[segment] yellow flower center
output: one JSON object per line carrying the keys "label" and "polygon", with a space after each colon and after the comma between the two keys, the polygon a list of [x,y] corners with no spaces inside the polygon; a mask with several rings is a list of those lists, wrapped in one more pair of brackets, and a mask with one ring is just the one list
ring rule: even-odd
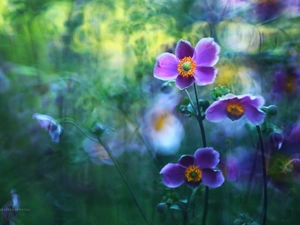
{"label": "yellow flower center", "polygon": [[238,103],[229,103],[226,107],[226,111],[230,114],[238,117],[244,114],[244,107]]}
{"label": "yellow flower center", "polygon": [[202,172],[198,166],[192,165],[188,167],[185,171],[185,177],[188,183],[189,182],[199,182],[201,180],[202,176]]}
{"label": "yellow flower center", "polygon": [[172,116],[169,112],[163,111],[165,112],[162,112],[154,116],[153,124],[154,128],[156,131],[160,131],[163,130],[164,127],[168,124],[172,124]]}
{"label": "yellow flower center", "polygon": [[194,76],[195,68],[196,70],[196,64],[192,58],[190,57],[185,57],[179,62],[178,67],[178,71],[181,76],[185,77],[185,78]]}
{"label": "yellow flower center", "polygon": [[292,95],[296,93],[297,91],[297,80],[292,76],[288,76],[285,83],[285,90],[287,94]]}

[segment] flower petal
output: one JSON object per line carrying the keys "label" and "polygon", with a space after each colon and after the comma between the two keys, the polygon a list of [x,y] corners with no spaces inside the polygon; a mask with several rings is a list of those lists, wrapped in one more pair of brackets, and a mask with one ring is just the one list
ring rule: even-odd
{"label": "flower petal", "polygon": [[184,77],[179,75],[176,79],[176,81],[175,82],[177,87],[182,90],[190,86],[194,83],[195,80],[194,77]]}
{"label": "flower petal", "polygon": [[163,176],[163,182],[167,187],[171,188],[175,188],[179,186],[184,183],[185,179],[185,169],[181,166],[182,165],[169,163],[165,166],[164,166],[160,172]]}
{"label": "flower petal", "polygon": [[258,109],[252,105],[248,104],[247,104],[245,105],[244,106],[244,114],[252,124],[257,125],[259,125],[264,122],[264,119],[266,115],[264,112]]}
{"label": "flower petal", "polygon": [[241,99],[240,102],[242,105],[247,104],[249,104],[257,108],[258,108],[262,107],[265,103],[265,99],[263,97],[259,96],[254,96],[247,94],[249,95],[245,95],[237,96],[239,100],[240,99]]}
{"label": "flower petal", "polygon": [[220,101],[216,101],[210,105],[207,109],[205,113],[205,117],[208,121],[215,122],[219,122],[223,120],[227,117],[226,110],[227,102],[226,100],[222,100]]}
{"label": "flower petal", "polygon": [[198,165],[200,169],[208,168],[212,168],[216,167],[219,162],[219,153],[216,151],[211,147],[207,147],[205,148],[201,148],[196,151],[194,155],[194,162],[197,167]]}
{"label": "flower petal", "polygon": [[162,80],[168,80],[175,79],[178,75],[179,74],[177,68],[179,61],[177,57],[173,54],[169,53],[161,53],[156,59],[156,63],[154,67],[154,77],[155,77]]}
{"label": "flower petal", "polygon": [[218,71],[219,70],[213,67],[201,67],[197,66],[195,71],[194,76],[196,84],[200,86],[209,84],[213,83],[216,77]]}
{"label": "flower petal", "polygon": [[182,40],[178,41],[175,51],[175,55],[180,59],[183,59],[185,57],[192,57],[194,53],[194,49],[191,45],[190,42],[189,42],[185,40]]}
{"label": "flower petal", "polygon": [[186,168],[194,164],[194,156],[190,155],[183,155],[178,161],[179,164]]}
{"label": "flower petal", "polygon": [[216,188],[222,185],[224,181],[225,180],[223,175],[221,171],[219,170],[207,169],[203,169],[202,172],[202,180],[203,184],[211,188]]}
{"label": "flower petal", "polygon": [[195,48],[195,50],[193,58],[197,65],[200,66],[205,66],[210,67],[215,65],[219,59],[219,56],[216,54],[219,54],[220,50],[220,48],[218,44],[214,42],[214,39],[212,38],[202,38],[197,44]]}

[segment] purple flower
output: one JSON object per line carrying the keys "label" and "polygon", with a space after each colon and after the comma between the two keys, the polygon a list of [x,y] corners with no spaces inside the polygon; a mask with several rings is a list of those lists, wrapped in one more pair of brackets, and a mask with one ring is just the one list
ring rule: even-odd
{"label": "purple flower", "polygon": [[273,90],[273,94],[276,95],[281,95],[285,93],[288,97],[296,96],[299,93],[300,89],[300,69],[298,68],[287,68],[286,70],[282,68],[280,68],[275,74],[275,82]]}
{"label": "purple flower", "polygon": [[202,38],[197,44],[194,49],[191,45],[189,41],[183,40],[178,41],[175,51],[175,55],[170,53],[163,53],[158,56],[154,68],[154,77],[163,80],[171,80],[175,79],[176,86],[180,89],[184,89],[191,86],[195,81],[197,85],[201,86],[213,83],[217,74],[218,70],[213,67],[218,61],[219,57],[220,48],[218,44],[214,42],[213,38]]}
{"label": "purple flower", "polygon": [[262,110],[258,109],[264,105],[264,98],[259,96],[257,97],[250,95],[238,95],[238,96],[231,94],[227,94],[216,101],[209,106],[205,113],[207,120],[213,122],[219,122],[227,118],[231,119],[232,121],[240,119],[244,114],[252,124],[257,125],[263,123],[266,114]]}
{"label": "purple flower", "polygon": [[299,121],[295,123],[291,131],[286,139],[287,142],[291,143],[295,143],[300,142],[300,119]]}
{"label": "purple flower", "polygon": [[196,188],[202,183],[207,186],[213,188],[218,187],[222,185],[224,181],[224,177],[221,171],[214,169],[219,162],[219,153],[210,147],[197,149],[193,156],[191,155],[186,155],[182,156],[176,164],[170,163],[163,167],[160,172],[163,176],[163,182],[167,187],[172,188],[176,188],[184,183],[188,186],[192,188]]}
{"label": "purple flower", "polygon": [[61,133],[62,133],[62,127],[58,124],[56,122],[53,118],[47,115],[35,113],[33,116],[34,119],[37,119],[40,124],[42,128],[46,129],[49,133],[51,137],[53,142],[59,142],[59,138]]}

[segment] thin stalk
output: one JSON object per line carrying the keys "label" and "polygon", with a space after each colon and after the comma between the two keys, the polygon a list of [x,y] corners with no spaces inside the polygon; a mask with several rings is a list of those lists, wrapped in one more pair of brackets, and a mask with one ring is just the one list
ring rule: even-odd
{"label": "thin stalk", "polygon": [[266,168],[265,153],[262,134],[260,127],[261,126],[256,126],[259,137],[260,144],[261,150],[262,167],[263,169],[263,216],[262,225],[266,225],[267,211],[268,202],[267,193],[267,183]]}
{"label": "thin stalk", "polygon": [[192,200],[194,197],[198,189],[198,187],[194,189],[193,189],[191,194],[189,198],[186,206],[184,210],[183,211],[183,225],[189,224],[188,223],[188,210]]}
{"label": "thin stalk", "polygon": [[144,212],[143,211],[137,200],[137,199],[129,183],[129,182],[126,177],[122,171],[122,170],[118,164],[116,160],[108,147],[100,138],[97,138],[99,143],[102,145],[107,152],[109,156],[113,162],[117,169],[119,173],[122,177],[125,182],[130,193],[135,202],[135,203],[141,214],[143,218],[147,225],[151,225],[150,224],[147,219]]}
{"label": "thin stalk", "polygon": [[62,120],[64,121],[60,121],[60,123],[69,123],[73,125],[83,134],[88,138],[93,141],[99,142],[104,148],[107,152],[110,158],[116,167],[119,173],[123,179],[133,199],[143,218],[147,225],[151,225],[150,224],[147,219],[144,212],[143,211],[137,200],[137,199],[125,175],[117,162],[115,158],[106,144],[98,137],[96,139],[87,134],[81,127],[74,122],[69,120]]}
{"label": "thin stalk", "polygon": [[[197,90],[195,83],[193,84],[194,88],[195,96],[197,104],[198,114],[197,119],[201,133],[203,147],[207,147],[205,131],[203,123],[203,118],[202,116],[200,107],[199,102]],[[209,193],[209,189],[206,185],[205,187],[205,192],[204,203],[204,207],[202,217],[202,225],[205,225],[206,221],[207,214],[208,210],[208,205]]]}

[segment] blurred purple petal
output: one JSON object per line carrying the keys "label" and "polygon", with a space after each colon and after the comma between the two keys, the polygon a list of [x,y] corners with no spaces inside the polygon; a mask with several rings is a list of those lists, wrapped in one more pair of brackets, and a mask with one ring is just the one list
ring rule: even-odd
{"label": "blurred purple petal", "polygon": [[207,169],[203,169],[202,172],[202,178],[203,184],[211,188],[216,188],[222,185],[224,181],[224,177],[221,171],[219,170]]}
{"label": "blurred purple petal", "polygon": [[196,69],[194,75],[195,80],[196,84],[200,86],[209,84],[213,83],[216,77],[218,71],[219,70],[213,67],[196,67]]}
{"label": "blurred purple petal", "polygon": [[215,122],[219,122],[223,120],[227,117],[226,110],[227,103],[224,101],[217,101],[213,103],[212,103],[206,111],[205,113],[205,117],[208,121]]}
{"label": "blurred purple petal", "polygon": [[216,54],[219,54],[220,50],[220,48],[218,44],[214,42],[214,39],[212,38],[202,38],[197,44],[195,48],[195,50],[193,58],[197,64],[199,66],[203,66],[210,67],[215,65],[219,59],[219,56]]}
{"label": "blurred purple petal", "polygon": [[182,40],[178,41],[175,52],[175,54],[179,59],[183,59],[185,57],[192,57],[194,53],[194,49],[191,45],[190,42],[189,42],[185,40]]}
{"label": "blurred purple petal", "polygon": [[170,53],[162,53],[157,57],[155,66],[154,67],[154,77],[155,77],[162,80],[167,80],[174,79],[179,75],[177,67],[179,62],[178,58],[174,55]]}
{"label": "blurred purple petal", "polygon": [[182,90],[183,89],[184,89],[190,86],[194,83],[195,80],[194,77],[187,77],[179,76],[176,78],[176,82],[175,82],[177,87]]}
{"label": "blurred purple petal", "polygon": [[178,163],[184,167],[186,167],[186,168],[192,165],[194,165],[194,156],[190,155],[185,155],[183,156],[179,159]]}
{"label": "blurred purple petal", "polygon": [[179,186],[185,182],[185,170],[183,167],[178,164],[176,164],[168,163],[160,172],[163,176],[163,182],[166,186],[171,188],[175,188]]}
{"label": "blurred purple petal", "polygon": [[216,167],[219,162],[219,153],[212,148],[210,147],[206,147],[208,148],[201,148],[196,151],[194,155],[195,159],[195,164],[197,167],[198,165],[200,169],[208,168],[212,168]]}

